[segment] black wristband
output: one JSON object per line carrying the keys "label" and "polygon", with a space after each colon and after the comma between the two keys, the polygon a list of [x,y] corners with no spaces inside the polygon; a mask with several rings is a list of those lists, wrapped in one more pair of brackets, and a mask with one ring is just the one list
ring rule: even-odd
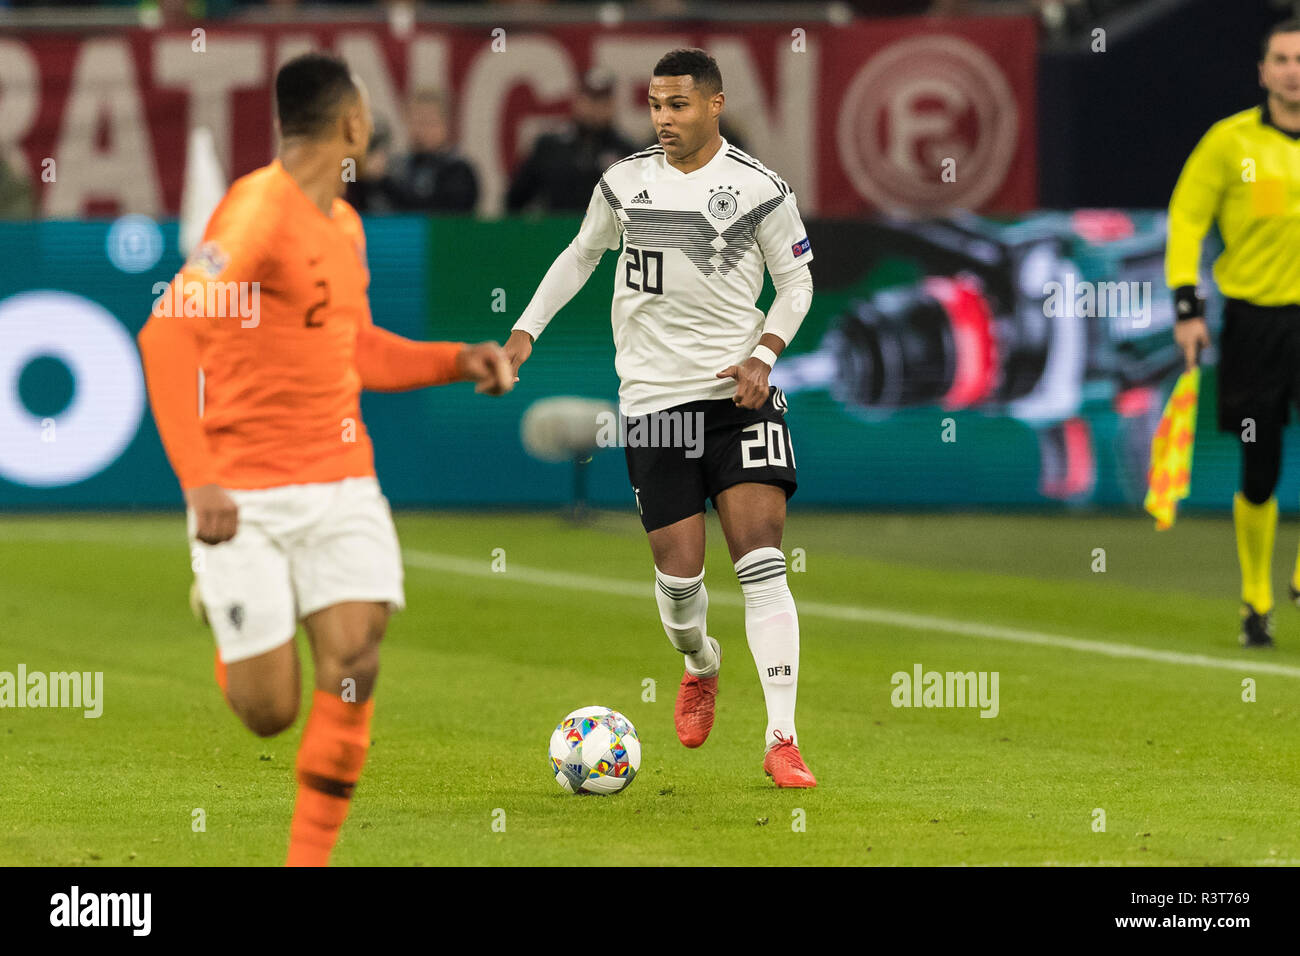
{"label": "black wristband", "polygon": [[1204,300],[1198,296],[1195,286],[1188,285],[1179,287],[1174,290],[1175,312],[1176,320],[1180,322],[1204,317]]}

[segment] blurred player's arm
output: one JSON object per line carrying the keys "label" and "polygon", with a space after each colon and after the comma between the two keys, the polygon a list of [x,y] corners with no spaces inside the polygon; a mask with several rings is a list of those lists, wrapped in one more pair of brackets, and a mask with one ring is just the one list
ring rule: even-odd
{"label": "blurred player's arm", "polygon": [[507,357],[516,372],[531,354],[533,343],[553,318],[585,284],[597,266],[606,249],[617,249],[621,242],[622,226],[601,189],[602,180],[595,188],[578,234],[553,262],[523,313],[513,327],[505,348]]}
{"label": "blurred player's arm", "polygon": [[[403,391],[467,381],[476,382],[476,392],[500,395],[513,388],[514,375],[499,345],[491,341],[469,346],[463,342],[419,341],[406,338],[375,325],[367,309],[358,328],[353,358],[364,390],[386,392]],[[342,222],[364,258],[365,234],[360,217],[352,210]]]}
{"label": "blurred player's arm", "polygon": [[[202,344],[217,322],[230,320],[203,314],[211,295],[190,295],[194,288],[208,289],[213,282],[246,284],[264,275],[273,241],[275,219],[245,205],[231,204],[224,198],[206,227],[202,242],[171,282],[164,295],[155,300],[151,316],[137,337],[142,356],[151,406],[166,453],[184,491],[216,483],[218,470],[199,417],[198,375]],[[176,306],[182,300],[187,304],[183,311]],[[194,310],[198,314],[172,314]]]}
{"label": "blurred player's arm", "polygon": [[1173,192],[1168,211],[1168,235],[1166,249],[1166,281],[1174,295],[1176,320],[1173,337],[1183,351],[1188,369],[1195,366],[1199,349],[1210,344],[1204,316],[1204,300],[1197,295],[1202,244],[1219,210],[1226,186],[1230,167],[1223,151],[1223,140],[1213,127],[1200,141],[1187,159]]}
{"label": "blurred player's arm", "polygon": [[717,373],[717,378],[733,378],[738,382],[733,402],[743,408],[758,409],[767,401],[770,392],[768,378],[773,364],[798,331],[811,305],[813,285],[808,263],[812,260],[812,251],[792,193],[788,193],[784,201],[760,223],[757,238],[776,291],[774,299],[768,311],[759,343],[750,357]]}
{"label": "blurred player's arm", "polygon": [[[150,403],[166,454],[184,490],[216,482],[216,470],[199,416],[198,376],[201,338],[206,320],[200,317],[162,315],[156,307],[137,337],[142,357]],[[174,294],[170,285],[165,295],[169,302]],[[181,272],[172,282],[183,281]]]}
{"label": "blurred player's arm", "polygon": [[476,382],[476,391],[496,395],[504,394],[512,388],[514,375],[500,346],[492,341],[471,345],[460,342],[422,342],[405,338],[366,321],[359,330],[356,347],[356,362],[363,388],[375,391],[394,392],[466,381]]}
{"label": "blurred player's arm", "polygon": [[[195,513],[197,538],[209,544],[216,544],[233,537],[237,529],[237,509],[233,501],[218,485],[217,469],[199,417],[198,373],[200,366],[200,345],[208,320],[201,316],[175,316],[164,314],[157,305],[137,337],[152,411],[168,459],[180,483],[187,505]],[[174,284],[186,281],[184,269],[174,279],[158,302],[174,302]]]}

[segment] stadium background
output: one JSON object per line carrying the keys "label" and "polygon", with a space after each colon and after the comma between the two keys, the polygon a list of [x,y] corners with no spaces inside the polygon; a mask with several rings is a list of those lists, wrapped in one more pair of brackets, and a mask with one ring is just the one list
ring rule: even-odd
{"label": "stadium background", "polygon": [[[797,507],[1138,507],[1151,429],[1173,379],[1169,297],[1162,281],[1163,208],[1183,157],[1210,122],[1259,99],[1252,82],[1255,39],[1280,13],[1276,3],[1178,3],[1080,4],[958,4],[944,17],[868,17],[890,6],[767,4],[661,7],[466,5],[438,8],[232,8],[230,19],[163,20],[158,11],[106,7],[45,16],[20,6],[0,12],[9,28],[0,43],[0,137],[11,165],[34,181],[34,220],[0,222],[0,324],[8,322],[9,357],[0,366],[0,507],[161,508],[181,503],[142,396],[139,363],[68,315],[135,333],[148,315],[154,282],[167,280],[181,263],[176,224],[190,127],[208,125],[227,179],[265,163],[272,151],[268,82],[278,61],[312,44],[348,54],[375,93],[376,111],[396,113],[415,84],[441,82],[451,96],[456,137],[484,184],[473,216],[367,216],[373,314],[380,324],[417,338],[503,339],[547,266],[578,226],[574,215],[502,215],[501,192],[531,137],[561,119],[579,75],[592,65],[616,71],[617,126],[635,143],[649,139],[639,92],[657,50],[697,42],[718,53],[729,88],[728,116],[748,147],[794,186],[817,253],[814,309],[773,378],[790,390],[802,477]],[[529,404],[548,395],[615,396],[607,304],[618,256],[612,255],[541,341],[517,391],[500,402],[483,402],[466,387],[363,399],[383,485],[397,506],[537,506],[567,501],[572,468],[529,458],[518,425]],[[816,353],[845,367],[846,339],[827,332],[856,323],[876,340],[921,341],[926,304],[891,313],[891,293],[924,295],[929,281],[974,275],[991,310],[1019,327],[1039,310],[1044,276],[1028,272],[1031,246],[1080,281],[1150,281],[1149,314],[1051,319],[1050,346],[1068,353],[1069,372],[1042,376],[1032,394],[945,402],[929,360],[877,371],[870,387],[846,371],[794,377],[794,356]],[[1225,509],[1236,481],[1236,450],[1210,427],[1213,374],[1207,376],[1190,506]],[[630,506],[621,453],[602,449],[590,464],[589,495],[597,506]],[[1214,70],[1191,69],[1207,37],[1242,39],[1215,49]],[[960,155],[955,184],[914,162]],[[39,441],[43,424],[97,441]],[[196,25],[207,34],[203,58],[189,56]],[[893,401],[858,394],[873,387],[909,396]],[[1298,448],[1289,446],[1283,481],[1293,480]],[[52,183],[39,181],[47,157],[59,172]],[[1152,81],[1156,61],[1173,80]],[[957,441],[939,440],[950,419]]]}
{"label": "stadium background", "polygon": [[[1300,758],[1298,613],[1279,607],[1276,650],[1237,647],[1237,561],[1229,505],[1236,451],[1212,430],[1213,353],[1203,389],[1191,504],[1207,510],[1158,535],[1137,501],[1151,419],[1170,388],[1169,302],[1161,278],[1163,209],[1186,154],[1213,121],[1255,103],[1259,37],[1288,11],[1267,0],[864,0],[858,3],[451,4],[435,7],[213,3],[54,9],[0,3],[0,283],[0,866],[279,865],[295,793],[291,769],[306,712],[278,738],[255,738],[230,711],[213,681],[212,638],[185,600],[194,579],[179,494],[145,405],[132,335],[180,261],[178,219],[192,127],[209,128],[223,178],[250,171],[272,155],[268,81],[281,57],[311,44],[346,53],[389,112],[418,84],[449,89],[455,140],[483,178],[474,214],[366,216],[375,318],[412,337],[503,338],[578,217],[501,213],[502,191],[533,136],[565,118],[591,65],[611,67],[624,135],[646,140],[643,92],[651,62],[671,44],[703,43],[721,58],[734,134],[795,186],[816,253],[814,310],[775,372],[789,389],[801,483],[783,540],[800,617],[799,744],[820,782],[814,791],[774,790],[760,772],[764,701],[745,647],[745,606],[715,514],[708,515],[709,631],[729,649],[716,729],[701,751],[678,746],[671,713],[682,666],[655,612],[652,563],[617,450],[598,451],[591,464],[589,521],[566,521],[572,469],[530,459],[519,440],[524,411],[547,395],[614,396],[608,303],[619,265],[613,254],[543,337],[515,393],[489,400],[462,386],[362,399],[403,550],[407,604],[385,636],[371,755],[334,860],[340,865],[1300,865]],[[645,748],[638,783],[614,800],[575,800],[555,787],[544,744],[562,714],[593,702],[619,709],[635,723]],[[983,316],[1031,349],[1021,372],[1053,353],[1052,375],[1008,376],[1024,393],[945,397],[933,347],[944,327]],[[1042,293],[1051,278],[1153,283],[1150,315],[1047,316]],[[893,678],[920,670],[1001,676],[996,720],[963,706],[899,707]],[[8,707],[2,687],[20,669],[103,674],[102,715],[90,720],[71,707]],[[1033,910],[1073,930],[1121,911],[1074,892],[1035,906],[984,872],[971,878],[1012,933]],[[1295,442],[1284,465],[1274,589],[1284,595],[1295,539]],[[873,349],[910,358],[881,375],[867,359]],[[957,182],[939,180],[943,158],[957,158]],[[26,177],[30,210],[8,199]],[[205,30],[206,53],[192,55],[193,29]]]}

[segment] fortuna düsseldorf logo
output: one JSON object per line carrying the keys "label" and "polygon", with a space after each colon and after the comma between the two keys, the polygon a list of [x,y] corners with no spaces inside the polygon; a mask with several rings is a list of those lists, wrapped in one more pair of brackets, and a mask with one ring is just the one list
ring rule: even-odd
{"label": "fortuna d\u00fcsseldorf logo", "polygon": [[[932,212],[955,207],[978,208],[1001,188],[1015,151],[1019,122],[1015,97],[998,64],[976,46],[956,36],[924,36],[893,43],[864,64],[849,85],[841,106],[836,138],[841,162],[851,183],[862,197],[881,209]],[[954,160],[952,181],[943,181],[944,161]]]}

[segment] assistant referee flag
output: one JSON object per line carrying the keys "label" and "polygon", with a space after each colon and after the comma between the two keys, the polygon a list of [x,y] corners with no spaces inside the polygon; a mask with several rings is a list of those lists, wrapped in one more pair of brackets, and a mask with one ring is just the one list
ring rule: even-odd
{"label": "assistant referee flag", "polygon": [[1181,374],[1167,403],[1153,439],[1146,497],[1143,506],[1156,520],[1156,530],[1166,530],[1174,524],[1177,502],[1189,495],[1193,447],[1195,437],[1200,368],[1196,367]]}

